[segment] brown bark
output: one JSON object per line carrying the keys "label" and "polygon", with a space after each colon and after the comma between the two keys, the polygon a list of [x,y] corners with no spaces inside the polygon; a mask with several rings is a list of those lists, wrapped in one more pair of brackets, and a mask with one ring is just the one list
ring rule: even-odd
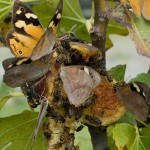
{"label": "brown bark", "polygon": [[[103,69],[106,69],[106,57],[105,53],[106,35],[106,31],[109,20],[108,14],[109,8],[106,0],[94,0],[94,24],[91,30],[90,29],[90,33],[92,41],[92,45],[98,48],[99,48],[103,55],[103,66],[102,64]],[[96,128],[97,127],[88,126],[91,137],[91,140],[93,147],[94,150],[107,150],[108,148],[107,143],[106,130],[104,128],[100,127]]]}

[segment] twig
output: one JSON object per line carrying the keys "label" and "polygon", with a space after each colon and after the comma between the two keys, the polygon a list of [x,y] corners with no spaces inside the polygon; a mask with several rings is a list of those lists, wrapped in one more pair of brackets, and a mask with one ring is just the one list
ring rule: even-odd
{"label": "twig", "polygon": [[98,127],[88,126],[89,131],[91,136],[91,141],[93,146],[93,150],[108,150],[107,142],[106,131],[105,127]]}
{"label": "twig", "polygon": [[103,55],[104,59],[104,68],[106,68],[105,65],[106,67],[105,55],[105,51],[106,35],[106,30],[109,20],[108,16],[109,12],[109,10],[106,0],[94,0],[94,11],[95,9],[94,16],[94,24],[90,31],[90,33],[92,41],[92,45],[95,46],[100,49]]}

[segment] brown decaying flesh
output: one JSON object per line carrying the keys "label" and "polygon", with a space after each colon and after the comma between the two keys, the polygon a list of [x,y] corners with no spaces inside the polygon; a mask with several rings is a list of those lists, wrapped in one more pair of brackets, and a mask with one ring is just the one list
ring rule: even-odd
{"label": "brown decaying flesh", "polygon": [[[94,93],[97,97],[95,101],[92,106],[88,107],[90,108],[85,109],[83,113],[84,115],[89,114],[92,116],[96,117],[100,119],[102,123],[101,125],[104,126],[110,125],[110,124],[114,123],[114,122],[119,120],[126,112],[127,111],[125,107],[121,101],[119,99],[116,93],[113,88],[113,83],[107,81],[106,77],[102,77],[102,81],[98,87],[96,89],[95,87]],[[84,120],[84,124],[86,121],[87,120]],[[89,122],[88,123],[89,125]]]}

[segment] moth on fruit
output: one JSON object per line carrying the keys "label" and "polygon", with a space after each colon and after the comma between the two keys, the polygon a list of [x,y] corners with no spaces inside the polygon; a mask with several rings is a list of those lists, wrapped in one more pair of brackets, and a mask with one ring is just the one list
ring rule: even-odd
{"label": "moth on fruit", "polygon": [[78,106],[84,105],[87,99],[91,97],[92,91],[96,86],[98,86],[101,80],[101,78],[98,72],[97,72],[92,68],[87,66],[83,66],[77,65],[79,66],[74,65],[76,66],[66,66],[61,67],[60,72],[60,77],[62,80],[64,87],[65,90],[68,97],[70,103],[74,105],[76,107],[80,107]]}
{"label": "moth on fruit", "polygon": [[115,85],[115,89],[120,99],[130,111],[134,113],[137,117],[143,121],[146,121],[149,113],[149,109],[148,102],[150,98],[150,89],[146,84],[139,82],[134,82],[126,84],[124,83],[117,83],[119,84]]}

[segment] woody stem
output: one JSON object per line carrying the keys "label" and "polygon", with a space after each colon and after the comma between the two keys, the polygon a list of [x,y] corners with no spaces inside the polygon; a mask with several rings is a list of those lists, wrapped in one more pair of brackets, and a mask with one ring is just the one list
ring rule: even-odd
{"label": "woody stem", "polygon": [[[108,12],[109,9],[106,0],[94,0],[94,24],[90,31],[90,35],[92,40],[92,45],[98,48],[99,48],[102,53],[103,57],[103,62],[102,69],[106,69],[106,57],[105,53],[106,35],[106,31],[109,20],[108,15],[107,16]],[[89,126],[88,128],[91,136],[91,141],[93,146],[93,150],[106,150],[108,149],[107,142],[106,132],[104,128],[100,127],[96,128],[96,127]]]}
{"label": "woody stem", "polygon": [[104,68],[106,68],[105,52],[106,36],[106,31],[109,20],[108,15],[109,8],[107,4],[106,0],[94,0],[94,24],[90,31],[90,35],[92,40],[92,45],[98,48],[99,48],[103,55],[104,59]]}

